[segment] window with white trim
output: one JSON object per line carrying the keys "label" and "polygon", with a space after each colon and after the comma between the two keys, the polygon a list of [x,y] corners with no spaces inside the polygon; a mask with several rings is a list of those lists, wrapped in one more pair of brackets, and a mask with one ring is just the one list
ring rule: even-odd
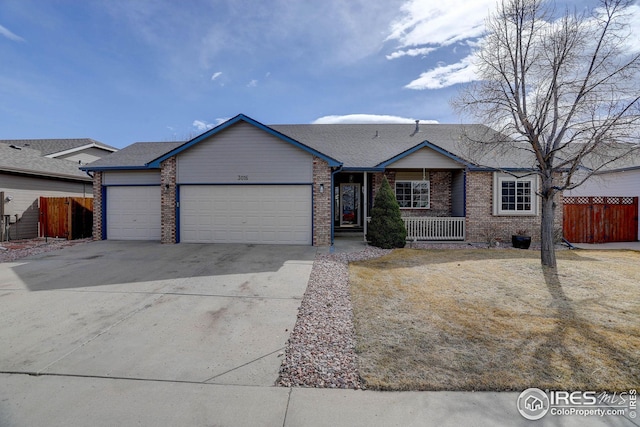
{"label": "window with white trim", "polygon": [[420,181],[396,181],[395,188],[396,199],[401,208],[428,209],[430,206],[430,182],[426,180]]}
{"label": "window with white trim", "polygon": [[533,215],[537,214],[537,198],[536,194],[537,184],[537,179],[535,176],[517,177],[505,175],[496,176],[494,191],[494,214],[501,215]]}

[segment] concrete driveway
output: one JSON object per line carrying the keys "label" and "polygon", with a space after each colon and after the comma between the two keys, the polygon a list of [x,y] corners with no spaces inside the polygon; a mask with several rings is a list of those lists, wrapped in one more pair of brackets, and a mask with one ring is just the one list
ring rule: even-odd
{"label": "concrete driveway", "polygon": [[308,281],[316,249],[302,246],[208,245],[187,244],[166,245],[150,242],[119,242],[103,241],[84,244],[10,263],[0,263],[0,371],[4,373],[28,373],[58,376],[109,378],[250,386],[272,386],[276,380],[284,347],[296,320],[297,311]]}

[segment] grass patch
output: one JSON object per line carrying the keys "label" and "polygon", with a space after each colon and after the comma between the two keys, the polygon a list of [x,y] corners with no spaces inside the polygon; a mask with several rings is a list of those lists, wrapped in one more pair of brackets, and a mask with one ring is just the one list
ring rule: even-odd
{"label": "grass patch", "polygon": [[542,269],[537,251],[497,250],[426,250],[400,249],[380,258],[350,264],[350,281],[360,374],[368,388],[387,390],[521,390],[531,387],[568,390],[626,390],[640,386],[640,253],[632,251],[559,251],[557,272]]}

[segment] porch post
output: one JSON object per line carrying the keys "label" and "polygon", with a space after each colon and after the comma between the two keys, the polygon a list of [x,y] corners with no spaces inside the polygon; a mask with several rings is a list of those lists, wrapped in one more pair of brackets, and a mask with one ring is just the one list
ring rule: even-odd
{"label": "porch post", "polygon": [[368,214],[368,197],[367,180],[368,176],[366,170],[364,173],[364,180],[363,187],[364,195],[363,199],[364,203],[363,210],[364,235],[363,238],[366,243],[367,228],[368,226],[367,220]]}

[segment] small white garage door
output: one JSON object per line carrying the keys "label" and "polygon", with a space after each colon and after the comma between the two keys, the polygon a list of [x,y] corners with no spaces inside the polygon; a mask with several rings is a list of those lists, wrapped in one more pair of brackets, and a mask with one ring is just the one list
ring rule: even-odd
{"label": "small white garage door", "polygon": [[107,239],[120,240],[160,240],[161,236],[161,195],[159,186],[126,186],[122,187],[107,187]]}
{"label": "small white garage door", "polygon": [[275,244],[299,244],[310,245],[312,238],[312,216],[311,185],[243,185],[193,186],[185,185],[180,187],[180,242],[203,243],[252,243]]}

